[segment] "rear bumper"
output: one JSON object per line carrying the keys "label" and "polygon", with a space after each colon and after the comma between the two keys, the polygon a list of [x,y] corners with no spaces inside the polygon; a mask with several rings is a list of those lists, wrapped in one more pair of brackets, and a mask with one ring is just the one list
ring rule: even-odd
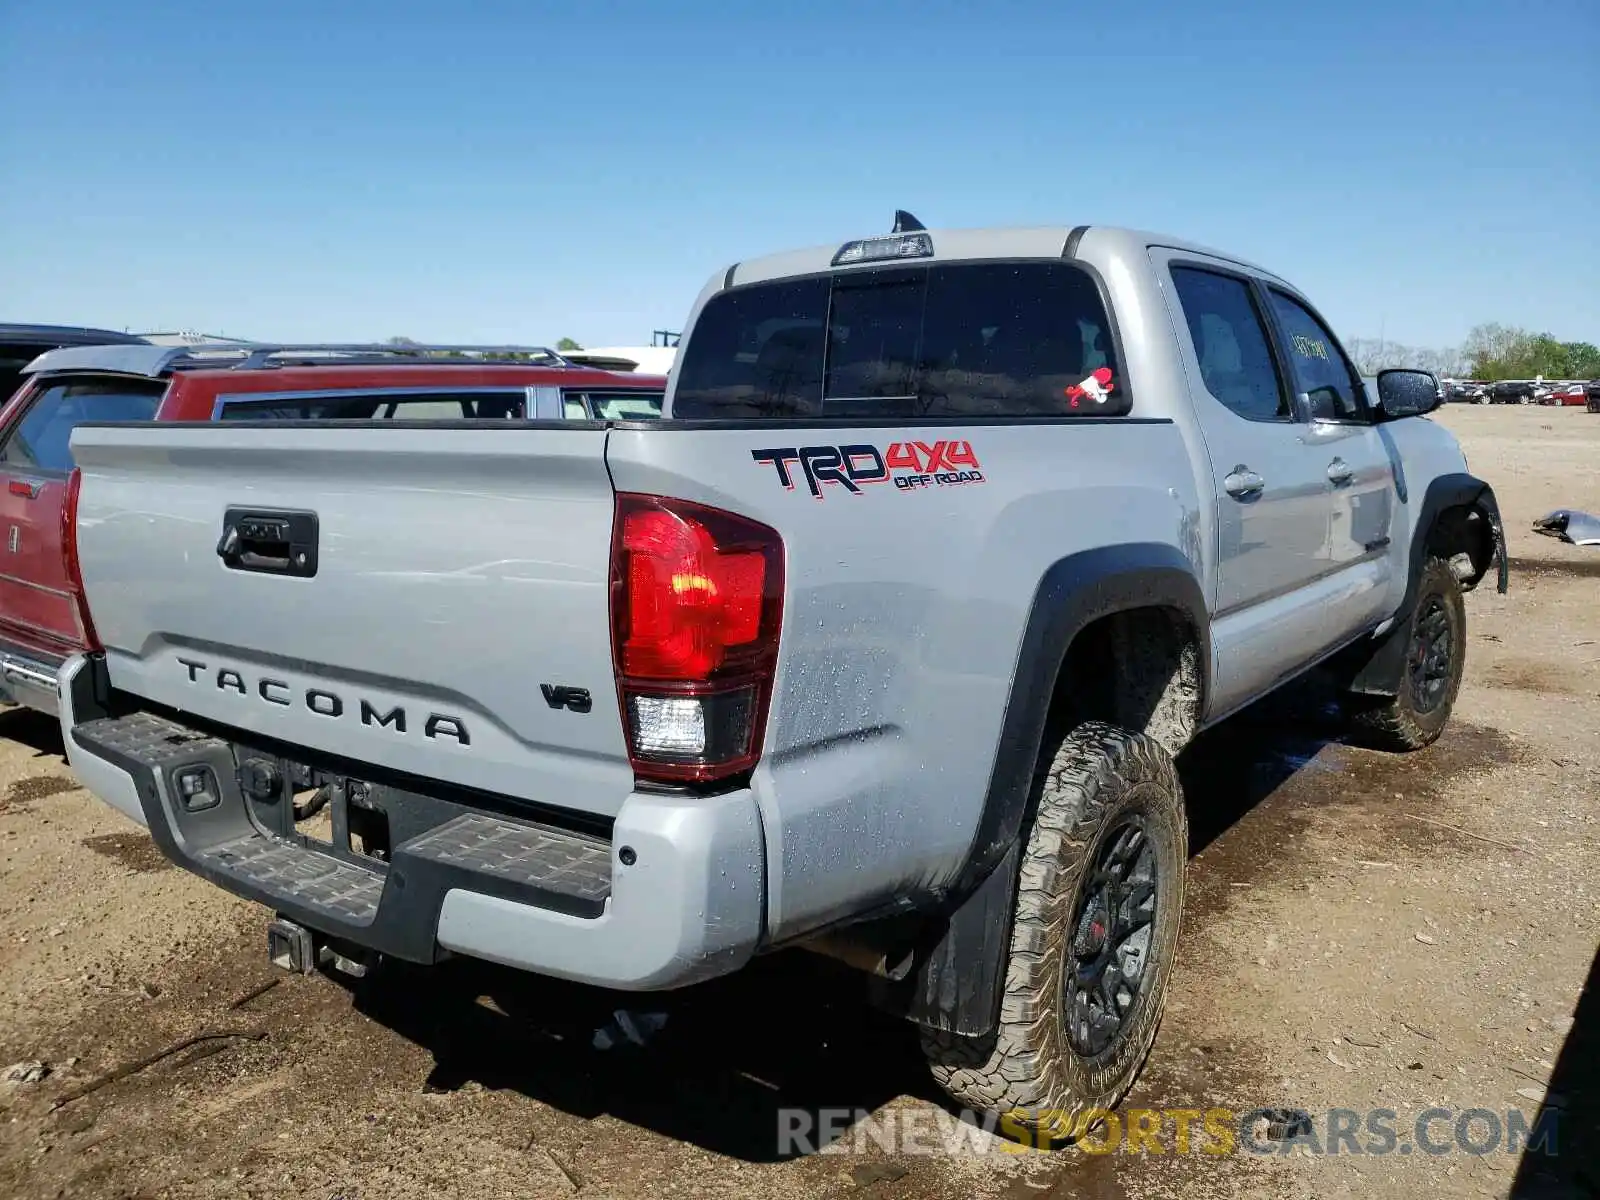
{"label": "rear bumper", "polygon": [[24,706],[52,715],[59,715],[57,674],[66,657],[46,653],[5,640],[0,640],[0,701]]}
{"label": "rear bumper", "polygon": [[[237,771],[241,747],[153,714],[102,718],[92,697],[105,693],[97,660],[82,656],[62,668],[61,717],[69,760],[87,788],[147,828],[169,859],[233,893],[259,902],[324,935],[395,957],[430,963],[446,950],[579,982],[626,990],[652,990],[681,986],[734,970],[751,958],[762,936],[765,886],[761,828],[755,800],[747,790],[706,798],[633,794],[624,802],[607,839],[523,819],[510,805],[491,810],[453,799],[383,788],[394,840],[387,864],[272,831],[261,820],[259,802],[246,802]],[[178,801],[177,773],[210,768],[217,802],[195,812]]]}

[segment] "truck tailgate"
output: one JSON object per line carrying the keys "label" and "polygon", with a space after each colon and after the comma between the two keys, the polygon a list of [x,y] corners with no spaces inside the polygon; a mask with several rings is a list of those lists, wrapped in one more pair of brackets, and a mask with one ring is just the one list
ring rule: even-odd
{"label": "truck tailgate", "polygon": [[[615,692],[609,627],[608,574],[613,508],[603,429],[331,423],[83,426],[73,433],[72,449],[82,473],[77,542],[88,603],[114,688],[190,714],[331,756],[603,816],[614,814],[633,785]],[[315,574],[273,573],[270,556],[224,557],[220,541],[240,520],[279,514],[315,514]],[[297,539],[311,526],[295,517]]]}

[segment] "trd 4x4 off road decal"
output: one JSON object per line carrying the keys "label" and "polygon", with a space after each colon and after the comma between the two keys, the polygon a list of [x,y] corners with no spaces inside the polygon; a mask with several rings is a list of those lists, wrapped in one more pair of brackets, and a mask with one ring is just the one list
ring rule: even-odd
{"label": "trd 4x4 off road decal", "polygon": [[751,451],[755,462],[772,464],[783,487],[793,491],[796,482],[790,464],[797,464],[811,496],[822,500],[824,485],[838,485],[851,494],[861,495],[863,486],[891,482],[898,491],[986,482],[970,443],[964,440],[942,440],[931,443],[917,441],[890,443],[884,452],[869,444],[770,448]]}

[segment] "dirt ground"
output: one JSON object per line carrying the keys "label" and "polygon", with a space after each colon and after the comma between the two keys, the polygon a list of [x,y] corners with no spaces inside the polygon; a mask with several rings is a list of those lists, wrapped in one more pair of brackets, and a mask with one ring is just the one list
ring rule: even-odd
{"label": "dirt ground", "polygon": [[[1600,512],[1600,418],[1578,410],[1453,407],[1441,415],[1502,499],[1513,560],[1512,593],[1469,596],[1470,654],[1455,720],[1435,748],[1403,758],[1346,746],[1340,725],[1315,703],[1272,702],[1206,735],[1182,759],[1193,832],[1189,907],[1167,1017],[1129,1108],[1247,1110],[1284,1104],[1313,1114],[1313,1138],[1328,1149],[1328,1109],[1394,1110],[1395,1152],[1314,1154],[1305,1137],[1270,1154],[1177,1152],[1171,1117],[1162,1150],[1033,1153],[954,1125],[925,1074],[911,1033],[816,980],[814,960],[780,956],[737,978],[668,998],[668,1025],[645,1050],[595,1050],[592,1035],[622,999],[476,967],[385,973],[360,985],[275,974],[264,959],[266,914],[166,865],[139,830],[74,786],[53,725],[23,712],[0,715],[0,1065],[41,1059],[50,1071],[40,1082],[0,1084],[0,1196],[49,1197],[661,1197],[1063,1198],[1600,1195],[1600,1149],[1593,1121],[1600,1077],[1600,553],[1532,535],[1531,520],[1558,505]],[[1535,1118],[1547,1090],[1558,1121],[1554,1154],[1467,1153],[1453,1145],[1456,1116],[1472,1108]],[[861,1111],[825,1153],[779,1153],[781,1109]],[[954,1150],[914,1154],[871,1138],[899,1128]],[[1431,1127],[1435,1156],[1410,1135],[1430,1106],[1449,1111]],[[142,1067],[141,1062],[199,1035],[211,1035]],[[1488,1142],[1483,1114],[1468,1140]]]}

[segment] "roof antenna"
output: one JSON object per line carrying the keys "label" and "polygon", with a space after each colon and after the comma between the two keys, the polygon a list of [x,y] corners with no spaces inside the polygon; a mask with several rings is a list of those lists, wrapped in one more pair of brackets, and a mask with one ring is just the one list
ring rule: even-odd
{"label": "roof antenna", "polygon": [[891,232],[895,234],[925,230],[926,226],[908,211],[896,209],[893,228]]}

